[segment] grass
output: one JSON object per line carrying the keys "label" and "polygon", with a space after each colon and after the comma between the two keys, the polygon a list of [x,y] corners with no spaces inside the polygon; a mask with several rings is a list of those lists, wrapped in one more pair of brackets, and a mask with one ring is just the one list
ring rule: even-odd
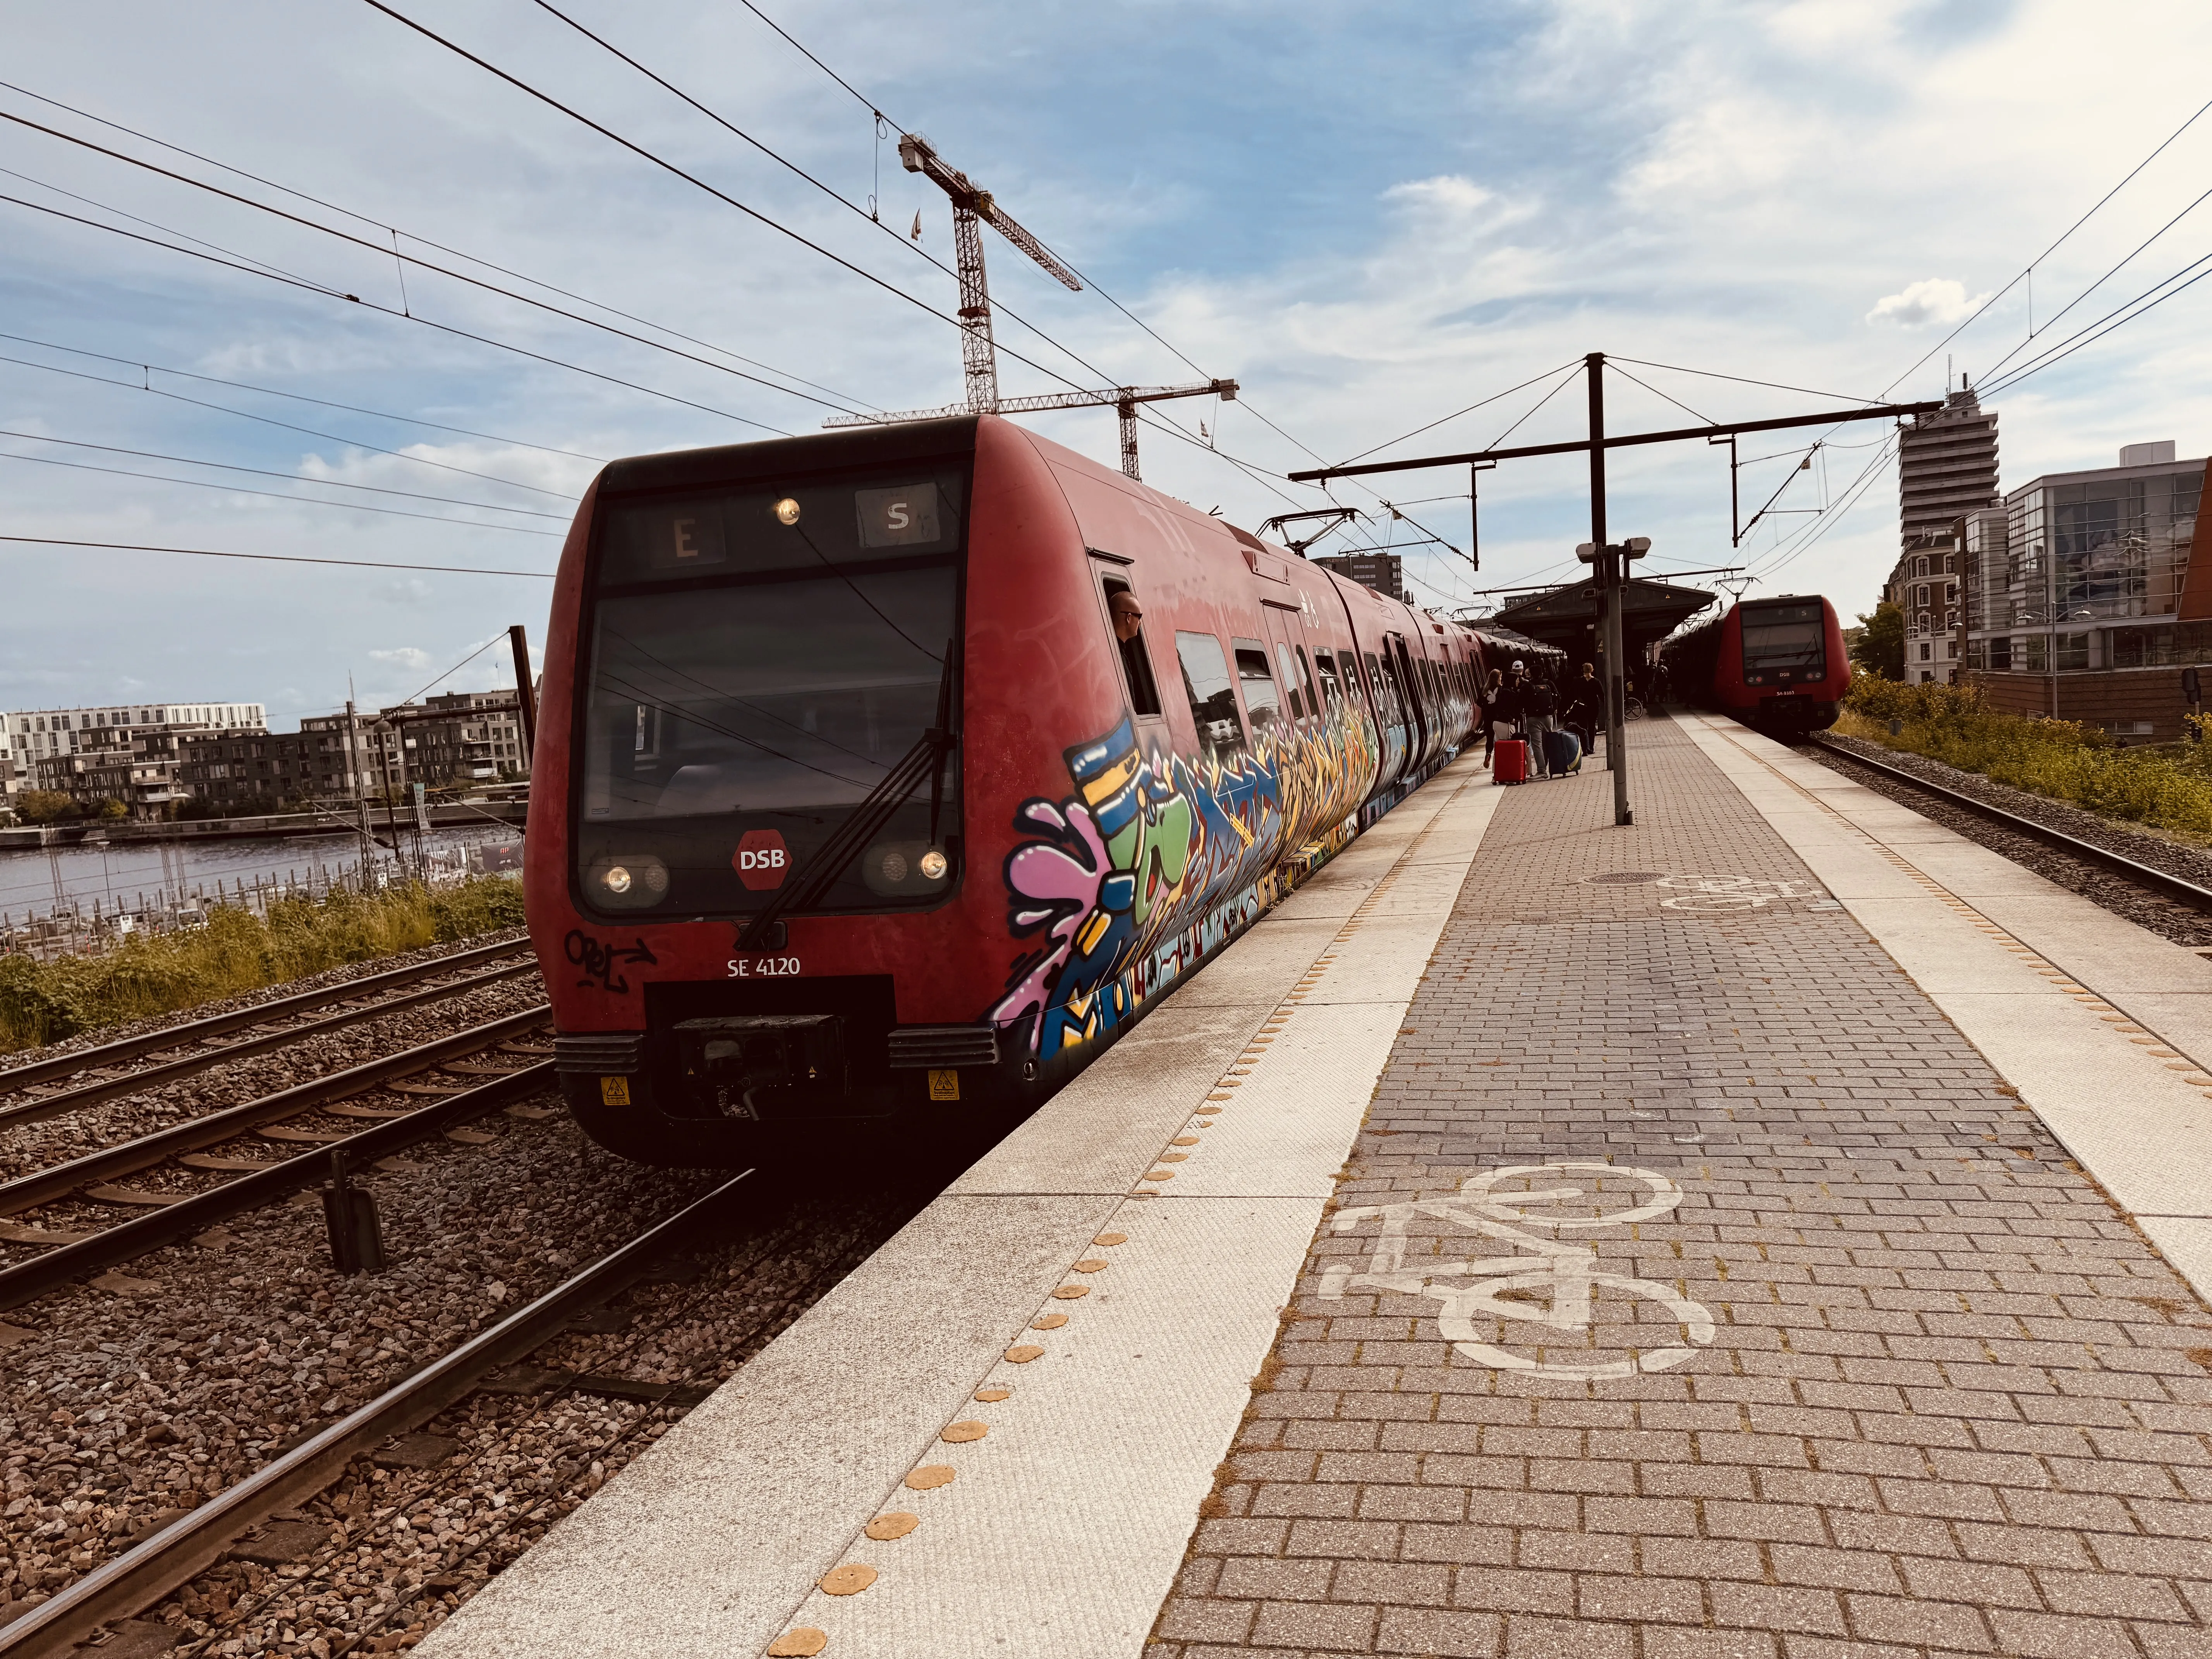
{"label": "grass", "polygon": [[1930,757],[2010,786],[2201,843],[2212,841],[2212,760],[2205,743],[2122,748],[2102,731],[2075,722],[2014,715],[1989,708],[1977,686],[1895,682],[1856,675],[1836,729],[1839,733]]}
{"label": "grass", "polygon": [[340,891],[321,900],[294,899],[271,904],[265,921],[239,907],[213,909],[205,929],[129,938],[100,955],[37,961],[24,956],[0,956],[0,1052],[21,1049],[153,1015],[190,1007],[344,965],[520,925],[524,921],[520,884],[498,877],[475,877],[458,886],[434,891],[415,885],[368,896]]}

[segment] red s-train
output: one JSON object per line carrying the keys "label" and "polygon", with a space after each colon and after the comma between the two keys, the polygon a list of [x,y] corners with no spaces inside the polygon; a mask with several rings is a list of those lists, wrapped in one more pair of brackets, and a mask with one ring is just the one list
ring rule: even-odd
{"label": "red s-train", "polygon": [[1740,601],[1721,623],[1711,684],[1711,697],[1722,709],[1744,723],[1785,738],[1833,726],[1850,684],[1850,665],[1837,614],[1826,598],[1814,594]]}
{"label": "red s-train", "polygon": [[741,1161],[787,1132],[1021,1110],[1064,1083],[1188,973],[1446,760],[1468,733],[1484,661],[1475,635],[1348,581],[1004,421],[986,416],[631,459],[609,465],[587,493],[563,551],[551,619],[527,843],[528,916],[557,1022],[556,1061],[574,1115],[605,1146],[649,1163],[710,1165]]}

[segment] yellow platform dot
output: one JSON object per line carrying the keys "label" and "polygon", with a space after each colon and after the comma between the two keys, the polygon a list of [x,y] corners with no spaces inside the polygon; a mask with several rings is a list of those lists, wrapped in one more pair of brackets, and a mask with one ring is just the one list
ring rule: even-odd
{"label": "yellow platform dot", "polygon": [[1128,1237],[1126,1234],[1119,1232],[1106,1232],[1097,1235],[1092,1242],[1098,1246],[1112,1247],[1126,1243]]}
{"label": "yellow platform dot", "polygon": [[1090,1286],[1082,1285],[1065,1285],[1055,1288],[1051,1294],[1055,1299],[1066,1300],[1078,1299],[1089,1294]]}
{"label": "yellow platform dot", "polygon": [[824,1651],[828,1640],[826,1632],[815,1627],[796,1627],[777,1637],[765,1650],[771,1659],[812,1659]]}
{"label": "yellow platform dot", "polygon": [[921,1517],[909,1512],[893,1512],[879,1516],[870,1522],[864,1530],[868,1538],[879,1541],[895,1540],[911,1534],[921,1523]]}
{"label": "yellow platform dot", "polygon": [[988,1433],[988,1426],[982,1423],[972,1420],[964,1420],[949,1425],[940,1431],[940,1440],[951,1443],[966,1443],[983,1438]]}
{"label": "yellow platform dot", "polygon": [[1175,1138],[1170,1144],[1180,1146],[1187,1146],[1199,1144],[1198,1137],[1187,1135]]}
{"label": "yellow platform dot", "polygon": [[1039,1330],[1049,1330],[1060,1328],[1069,1322],[1066,1315],[1056,1313],[1047,1313],[1032,1321],[1030,1328]]}
{"label": "yellow platform dot", "polygon": [[876,1569],[862,1564],[846,1564],[833,1569],[817,1581],[817,1587],[827,1595],[842,1596],[857,1594],[872,1586],[878,1576]]}
{"label": "yellow platform dot", "polygon": [[1144,1175],[1140,1179],[1149,1182],[1166,1182],[1175,1178],[1176,1172],[1169,1170],[1155,1169]]}
{"label": "yellow platform dot", "polygon": [[903,1484],[908,1489],[918,1491],[932,1491],[949,1484],[956,1478],[957,1471],[951,1466],[933,1465],[918,1467],[906,1477]]}
{"label": "yellow platform dot", "polygon": [[1090,1258],[1073,1263],[1073,1271],[1091,1274],[1103,1270],[1109,1265],[1106,1260],[1099,1258]]}
{"label": "yellow platform dot", "polygon": [[1011,1390],[1004,1388],[987,1388],[977,1390],[971,1397],[979,1403],[998,1403],[1010,1397]]}
{"label": "yellow platform dot", "polygon": [[1159,1154],[1159,1161],[1163,1163],[1177,1163],[1188,1160],[1188,1154],[1178,1152]]}
{"label": "yellow platform dot", "polygon": [[1012,1346],[1006,1350],[1003,1356],[1008,1362],[1018,1364],[1027,1364],[1042,1356],[1045,1351],[1041,1346],[1029,1344],[1023,1344]]}

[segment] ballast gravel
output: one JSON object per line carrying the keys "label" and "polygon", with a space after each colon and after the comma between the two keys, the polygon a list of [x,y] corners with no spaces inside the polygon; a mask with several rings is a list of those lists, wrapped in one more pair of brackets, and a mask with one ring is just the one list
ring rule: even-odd
{"label": "ballast gravel", "polygon": [[[438,1140],[408,1153],[412,1168],[365,1178],[379,1203],[391,1263],[384,1273],[343,1278],[331,1270],[319,1210],[282,1206],[233,1220],[229,1242],[174,1247],[123,1270],[145,1288],[118,1294],[80,1285],[0,1316],[0,1623],[14,1617],[711,1188],[716,1172],[650,1170],[600,1151],[563,1115],[533,1121],[495,1115],[479,1125],[499,1139],[478,1148]],[[477,1392],[427,1425],[434,1468],[381,1455],[358,1460],[335,1485],[287,1518],[307,1524],[307,1552],[293,1560],[255,1561],[253,1541],[140,1618],[169,1626],[182,1653],[330,1655],[407,1648],[681,1417],[684,1406],[598,1398],[558,1384],[564,1372],[711,1388],[720,1382],[926,1203],[943,1176],[845,1171],[815,1191],[778,1179],[684,1272],[636,1285],[611,1304],[621,1329],[569,1332],[529,1358],[554,1386],[534,1393]]]}
{"label": "ballast gravel", "polygon": [[1922,756],[1891,750],[1865,740],[1829,734],[1828,743],[1848,751],[1841,756],[1825,744],[1806,744],[1799,752],[2154,933],[2187,947],[2212,946],[2212,915],[2166,897],[2109,867],[2075,855],[1850,762],[1849,754],[1861,754],[2036,823],[2198,884],[2212,888],[2212,854]]}

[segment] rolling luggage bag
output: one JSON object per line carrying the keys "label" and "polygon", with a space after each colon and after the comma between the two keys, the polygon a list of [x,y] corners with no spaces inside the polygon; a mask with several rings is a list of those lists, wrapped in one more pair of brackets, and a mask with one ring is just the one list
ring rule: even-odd
{"label": "rolling luggage bag", "polygon": [[1499,784],[1519,784],[1526,781],[1528,772],[1528,744],[1522,738],[1499,740],[1495,746],[1493,760],[1493,782]]}
{"label": "rolling luggage bag", "polygon": [[1547,734],[1545,738],[1548,770],[1555,775],[1578,771],[1581,760],[1581,747],[1579,737],[1571,731],[1556,730]]}

